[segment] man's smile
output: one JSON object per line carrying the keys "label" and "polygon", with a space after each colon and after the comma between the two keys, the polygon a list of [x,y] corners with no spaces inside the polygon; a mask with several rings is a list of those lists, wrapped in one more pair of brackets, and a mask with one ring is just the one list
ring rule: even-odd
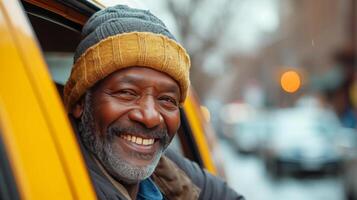
{"label": "man's smile", "polygon": [[128,135],[121,135],[120,137],[130,142],[135,143],[139,145],[149,146],[150,145],[154,144],[155,140],[154,138],[148,138],[150,139],[139,137],[141,136],[137,136],[126,134]]}
{"label": "man's smile", "polygon": [[[120,146],[122,150],[123,156],[132,161],[131,163],[140,162],[139,166],[140,165],[145,164],[151,164],[146,161],[151,161],[159,151],[163,150],[168,144],[170,140],[167,131],[166,127],[158,127],[154,129],[148,129],[139,124],[135,123],[128,124],[119,122],[117,122],[108,127],[107,133],[109,141],[113,142]],[[141,162],[143,160],[146,162]]]}
{"label": "man's smile", "polygon": [[160,150],[161,144],[159,139],[151,138],[144,138],[142,137],[129,134],[123,134],[116,138],[118,138],[118,140],[116,140],[126,153],[126,155],[130,155],[129,160],[133,159],[137,161],[133,162],[139,165],[144,166],[150,164],[154,158],[156,153]]}

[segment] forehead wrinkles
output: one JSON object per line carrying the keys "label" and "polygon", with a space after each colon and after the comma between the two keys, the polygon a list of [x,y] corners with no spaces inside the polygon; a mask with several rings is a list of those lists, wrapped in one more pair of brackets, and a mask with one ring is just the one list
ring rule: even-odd
{"label": "forehead wrinkles", "polygon": [[145,87],[145,86],[150,87],[157,87],[162,88],[166,90],[172,91],[176,91],[178,90],[178,86],[175,81],[170,79],[169,77],[161,76],[156,76],[149,74],[137,74],[131,73],[133,74],[127,74],[123,76],[117,78],[116,81],[122,83],[126,83],[133,84]]}

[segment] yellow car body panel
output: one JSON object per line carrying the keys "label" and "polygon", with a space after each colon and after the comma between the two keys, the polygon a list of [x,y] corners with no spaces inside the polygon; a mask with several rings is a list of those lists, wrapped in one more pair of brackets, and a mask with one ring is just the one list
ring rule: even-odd
{"label": "yellow car body panel", "polygon": [[77,143],[59,98],[49,74],[28,22],[18,1],[7,1],[1,0],[0,5],[0,96],[3,123],[5,128],[1,132],[10,161],[20,195],[25,199],[95,199],[95,195]]}
{"label": "yellow car body panel", "polygon": [[190,126],[192,130],[193,136],[196,142],[199,152],[200,155],[203,162],[203,166],[211,173],[215,175],[217,174],[217,171],[213,160],[211,154],[206,136],[204,132],[203,125],[203,118],[199,115],[201,114],[200,105],[196,101],[193,95],[190,91],[189,94],[185,102],[183,107],[188,119]]}

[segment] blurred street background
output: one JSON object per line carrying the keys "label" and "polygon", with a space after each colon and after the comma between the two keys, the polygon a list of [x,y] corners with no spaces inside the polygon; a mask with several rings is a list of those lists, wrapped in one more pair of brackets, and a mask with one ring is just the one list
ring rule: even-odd
{"label": "blurred street background", "polygon": [[227,143],[223,141],[220,146],[221,146],[224,153],[224,160],[226,172],[228,175],[227,180],[232,187],[243,194],[247,199],[256,200],[254,199],[281,200],[298,200],[302,199],[313,200],[343,200],[344,196],[343,185],[340,176],[322,175],[311,175],[303,177],[282,177],[278,180],[273,179],[267,172],[260,158],[236,154],[235,152]]}
{"label": "blurred street background", "polygon": [[[357,24],[357,0],[220,0],[147,0],[143,1],[122,1],[141,8],[148,9],[161,18],[175,34],[178,40],[187,48],[192,60],[191,77],[193,87],[200,99],[207,119],[212,125],[217,137],[217,152],[213,155],[224,161],[221,168],[225,170],[225,177],[229,184],[248,199],[259,200],[281,199],[328,200],[357,199],[357,70],[356,66]],[[119,3],[115,1],[106,0],[107,5]]]}

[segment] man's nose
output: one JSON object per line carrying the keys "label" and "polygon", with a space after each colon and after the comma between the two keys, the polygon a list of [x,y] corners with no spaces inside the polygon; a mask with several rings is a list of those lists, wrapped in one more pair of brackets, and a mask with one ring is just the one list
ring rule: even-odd
{"label": "man's nose", "polygon": [[138,108],[132,110],[129,114],[129,118],[134,121],[138,122],[145,126],[147,128],[153,128],[159,125],[163,120],[162,116],[161,115],[156,108],[155,101],[153,97],[149,95],[146,96],[139,100],[138,104]]}

